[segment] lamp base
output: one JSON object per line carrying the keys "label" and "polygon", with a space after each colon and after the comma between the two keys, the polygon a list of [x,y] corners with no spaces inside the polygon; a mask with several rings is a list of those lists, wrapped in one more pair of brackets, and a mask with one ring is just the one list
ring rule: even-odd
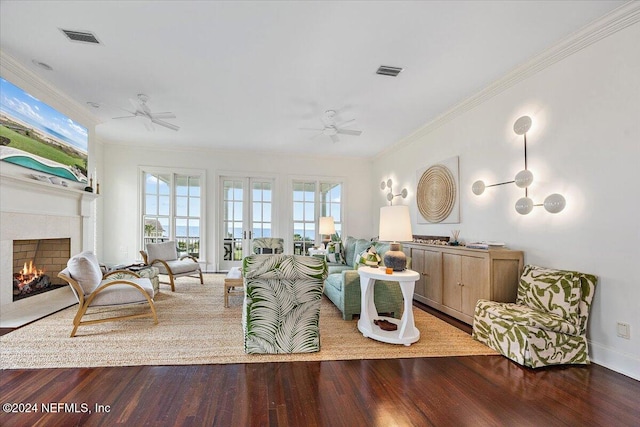
{"label": "lamp base", "polygon": [[385,253],[384,258],[384,265],[389,268],[391,268],[395,271],[403,271],[406,269],[407,259],[405,253],[400,250],[400,243],[391,243],[390,250]]}

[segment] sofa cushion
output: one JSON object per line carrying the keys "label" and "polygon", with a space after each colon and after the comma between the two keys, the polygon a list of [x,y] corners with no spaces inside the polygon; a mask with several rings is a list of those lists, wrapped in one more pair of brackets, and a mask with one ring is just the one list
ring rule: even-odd
{"label": "sofa cushion", "polygon": [[373,244],[368,248],[362,252],[358,255],[359,260],[358,261],[358,266],[365,265],[371,267],[378,267],[381,262],[381,258],[375,248]]}
{"label": "sofa cushion", "polygon": [[329,274],[325,280],[325,286],[329,286],[334,288],[338,291],[342,290],[343,283],[342,274],[340,273],[335,273],[333,274]]}
{"label": "sofa cushion", "polygon": [[81,287],[83,289],[84,295],[88,295],[96,289],[102,280],[102,272],[96,256],[90,251],[85,251],[74,256],[68,260],[67,265],[68,271],[70,275]]}
{"label": "sofa cushion", "polygon": [[327,259],[327,262],[332,263],[346,263],[343,257],[342,248],[342,242],[332,242],[327,243],[327,251],[326,255]]}
{"label": "sofa cushion", "polygon": [[372,244],[372,242],[365,239],[359,239],[355,241],[353,258],[350,262],[354,269],[356,269],[360,261],[362,253],[367,251]]}
{"label": "sofa cushion", "polygon": [[347,270],[351,270],[354,268],[350,265],[341,264],[333,263],[327,263],[328,270],[328,274],[340,273]]}
{"label": "sofa cushion", "polygon": [[579,306],[581,295],[579,278],[575,278],[574,272],[550,269],[531,265],[527,265],[524,269],[519,283],[516,303],[533,309],[555,314],[560,317],[575,324],[579,324]]}
{"label": "sofa cushion", "polygon": [[177,249],[174,241],[167,241],[169,242],[157,243],[151,243],[147,244],[148,261],[151,262],[158,259],[167,261],[168,260],[174,260],[178,259]]}

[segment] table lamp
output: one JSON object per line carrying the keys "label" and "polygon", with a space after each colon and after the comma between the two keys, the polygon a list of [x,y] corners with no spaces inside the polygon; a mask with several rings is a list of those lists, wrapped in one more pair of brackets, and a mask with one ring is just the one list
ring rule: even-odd
{"label": "table lamp", "polygon": [[400,249],[400,245],[399,241],[412,241],[413,239],[409,210],[409,206],[400,205],[386,206],[380,208],[379,237],[380,241],[391,241],[390,250],[385,253],[384,258],[384,263],[387,268],[391,268],[395,271],[401,271],[405,270],[407,261],[406,256]]}
{"label": "table lamp", "polygon": [[[321,236],[323,244],[326,249],[326,244],[331,240],[330,236],[336,233],[335,227],[334,218],[330,216],[328,217],[319,217],[319,233]],[[327,238],[323,237],[322,236],[326,236]]]}

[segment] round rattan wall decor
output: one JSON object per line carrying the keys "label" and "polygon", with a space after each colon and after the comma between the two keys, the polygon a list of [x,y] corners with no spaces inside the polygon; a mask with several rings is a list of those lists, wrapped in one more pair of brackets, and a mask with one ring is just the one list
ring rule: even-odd
{"label": "round rattan wall decor", "polygon": [[456,184],[453,176],[450,170],[446,167],[442,165],[435,165],[430,167],[422,174],[417,187],[417,203],[420,214],[428,221],[436,223],[444,220],[450,215],[454,206],[456,199]]}

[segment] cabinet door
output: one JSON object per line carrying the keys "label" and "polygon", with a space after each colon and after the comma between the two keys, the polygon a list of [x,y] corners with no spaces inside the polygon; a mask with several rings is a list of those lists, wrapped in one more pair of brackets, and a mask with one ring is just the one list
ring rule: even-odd
{"label": "cabinet door", "polygon": [[487,261],[483,258],[465,256],[461,256],[461,282],[463,286],[461,286],[461,311],[469,316],[473,316],[477,300],[482,298],[486,299],[490,296],[489,287],[489,266]]}
{"label": "cabinet door", "polygon": [[442,253],[438,251],[426,250],[424,252],[424,296],[428,299],[440,304],[442,303]]}
{"label": "cabinet door", "polygon": [[425,291],[426,273],[425,269],[424,256],[425,252],[423,249],[411,248],[411,261],[412,269],[420,274],[420,278],[415,282],[414,294],[425,297]]}
{"label": "cabinet door", "polygon": [[461,265],[461,256],[447,253],[444,253],[442,257],[443,292],[443,304],[457,311],[461,311],[461,296],[462,292]]}

